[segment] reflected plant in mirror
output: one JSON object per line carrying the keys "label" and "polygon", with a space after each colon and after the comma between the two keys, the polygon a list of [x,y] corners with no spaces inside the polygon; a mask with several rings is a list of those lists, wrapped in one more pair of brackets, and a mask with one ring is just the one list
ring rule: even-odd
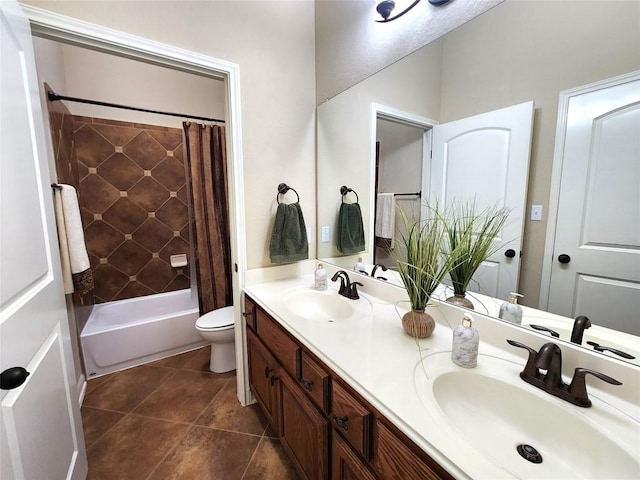
{"label": "reflected plant in mirror", "polygon": [[496,241],[509,215],[509,208],[500,208],[496,206],[483,209],[479,208],[475,199],[467,201],[454,201],[444,214],[446,237],[443,247],[444,256],[449,258],[450,267],[449,273],[454,291],[454,295],[446,299],[447,302],[470,309],[474,309],[474,305],[465,295],[473,276],[482,263],[500,248],[501,244]]}

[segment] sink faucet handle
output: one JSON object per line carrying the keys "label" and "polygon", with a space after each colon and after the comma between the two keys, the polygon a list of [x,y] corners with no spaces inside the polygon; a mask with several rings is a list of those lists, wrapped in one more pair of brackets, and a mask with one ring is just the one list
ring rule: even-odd
{"label": "sink faucet handle", "polygon": [[340,280],[339,295],[345,295],[349,292],[350,286],[350,280],[347,273],[343,270],[340,270],[335,273],[331,279],[335,283],[339,278]]}
{"label": "sink faucet handle", "polygon": [[351,283],[349,293],[349,298],[354,300],[360,298],[357,290],[357,286],[365,286],[361,283],[356,281]]}
{"label": "sink faucet handle", "polygon": [[585,407],[591,407],[591,402],[587,395],[586,382],[585,378],[588,373],[608,383],[615,385],[621,385],[623,383],[611,377],[596,371],[579,367],[575,369],[573,378],[568,388],[568,393],[574,397],[578,405]]}
{"label": "sink faucet handle", "polygon": [[513,346],[527,350],[529,352],[529,356],[526,364],[523,371],[521,372],[520,376],[523,377],[523,375],[531,377],[538,377],[539,373],[536,363],[538,352],[532,348],[520,342],[513,340],[507,339],[507,343]]}

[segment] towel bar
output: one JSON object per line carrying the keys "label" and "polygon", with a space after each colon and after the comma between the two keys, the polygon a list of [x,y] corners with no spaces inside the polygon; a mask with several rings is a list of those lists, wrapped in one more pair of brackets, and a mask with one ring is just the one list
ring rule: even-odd
{"label": "towel bar", "polygon": [[279,199],[279,195],[283,195],[285,194],[290,190],[294,191],[297,197],[297,203],[300,200],[298,192],[296,190],[284,183],[280,183],[277,188],[278,188],[278,193],[276,196],[277,203],[280,204]]}
{"label": "towel bar", "polygon": [[[356,203],[359,203],[359,199],[358,195],[356,191],[343,185],[340,189],[340,192],[343,197],[350,192],[354,193],[356,197]],[[344,198],[342,198],[343,203],[344,202]]]}

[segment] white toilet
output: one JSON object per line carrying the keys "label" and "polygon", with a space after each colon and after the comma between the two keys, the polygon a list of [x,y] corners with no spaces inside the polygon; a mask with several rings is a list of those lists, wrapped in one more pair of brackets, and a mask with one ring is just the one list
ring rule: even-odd
{"label": "white toilet", "polygon": [[195,325],[196,329],[202,338],[211,343],[210,370],[215,373],[224,373],[236,369],[235,344],[234,317],[234,310],[233,306],[229,306],[211,311],[198,318]]}

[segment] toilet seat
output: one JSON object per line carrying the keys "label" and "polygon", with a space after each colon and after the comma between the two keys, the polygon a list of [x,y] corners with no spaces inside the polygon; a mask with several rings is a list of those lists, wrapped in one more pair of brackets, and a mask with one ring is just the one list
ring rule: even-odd
{"label": "toilet seat", "polygon": [[196,327],[197,329],[209,331],[224,330],[234,327],[234,321],[233,306],[228,306],[207,313],[198,318],[196,322]]}

